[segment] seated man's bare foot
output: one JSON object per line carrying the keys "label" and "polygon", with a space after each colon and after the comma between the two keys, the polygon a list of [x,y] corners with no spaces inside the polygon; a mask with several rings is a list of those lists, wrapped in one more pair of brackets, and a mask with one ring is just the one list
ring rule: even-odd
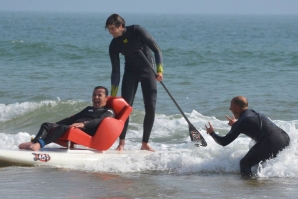
{"label": "seated man's bare foot", "polygon": [[141,150],[146,150],[154,152],[156,151],[151,147],[150,147],[148,143],[143,142],[141,148]]}
{"label": "seated man's bare foot", "polygon": [[41,147],[39,143],[37,142],[38,143],[33,143],[30,147],[30,149],[34,151],[38,151]]}
{"label": "seated man's bare foot", "polygon": [[22,143],[17,147],[20,149],[30,149],[30,146],[35,143],[31,142],[24,142],[26,143]]}

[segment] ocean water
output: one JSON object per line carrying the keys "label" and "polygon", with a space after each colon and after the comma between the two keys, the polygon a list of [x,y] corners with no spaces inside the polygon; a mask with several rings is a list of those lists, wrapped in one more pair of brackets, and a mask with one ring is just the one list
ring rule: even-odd
{"label": "ocean water", "polygon": [[[158,84],[158,98],[155,124],[151,135],[150,144],[154,149],[163,153],[144,157],[118,158],[103,162],[97,162],[72,168],[24,167],[0,163],[1,196],[5,198],[23,198],[27,197],[48,198],[296,198],[298,181],[298,150],[297,146],[298,134],[298,84],[296,83],[298,75],[298,16],[196,15],[151,15],[119,13],[125,18],[127,24],[140,24],[152,34],[162,50],[164,65],[164,83],[193,125],[197,127],[205,138],[208,144],[206,148],[197,148],[192,145],[188,136],[188,125],[162,86]],[[94,87],[100,85],[110,88],[111,65],[107,49],[112,38],[104,28],[106,18],[112,13],[56,13],[0,12],[0,148],[16,150],[19,143],[27,141],[36,134],[41,123],[48,121],[57,121],[74,113],[91,104],[91,94]],[[206,133],[204,125],[211,121],[217,133],[224,135],[230,130],[224,115],[232,116],[229,110],[230,100],[237,95],[245,95],[248,99],[250,107],[265,114],[290,135],[291,144],[275,158],[253,169],[260,177],[255,180],[244,180],[239,177],[239,161],[254,143],[248,138],[242,135],[226,147],[219,146]],[[136,97],[126,142],[126,150],[139,149],[141,144],[144,111],[141,91],[139,90]],[[58,147],[54,143],[46,147]],[[122,73],[124,61],[121,57],[122,67]],[[116,142],[111,149],[117,147]]]}

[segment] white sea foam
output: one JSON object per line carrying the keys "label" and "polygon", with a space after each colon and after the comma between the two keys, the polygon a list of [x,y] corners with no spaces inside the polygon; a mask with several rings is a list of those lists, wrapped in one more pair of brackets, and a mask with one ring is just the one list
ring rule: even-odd
{"label": "white sea foam", "polygon": [[[172,173],[195,173],[200,172],[235,173],[239,173],[239,161],[247,152],[254,143],[248,138],[244,136],[238,137],[234,142],[227,146],[223,147],[215,143],[211,137],[207,135],[205,129],[201,127],[200,131],[208,143],[208,147],[195,147],[190,141],[188,134],[188,126],[184,119],[180,116],[174,115],[170,116],[162,115],[157,115],[155,125],[152,133],[150,145],[158,152],[149,156],[113,157],[108,159],[85,164],[75,168],[79,170],[102,172],[124,173],[135,172],[160,171]],[[254,166],[253,171],[258,173],[261,177],[289,177],[294,178],[298,177],[298,170],[296,166],[298,163],[298,149],[297,144],[298,136],[296,126],[298,121],[273,121],[289,133],[291,140],[290,146],[278,154],[277,158],[267,161],[266,164],[261,165],[258,170]],[[26,132],[20,132],[13,135],[10,134],[0,133],[0,149],[17,149],[18,144],[28,141],[33,135]],[[130,150],[138,149],[141,147],[142,129],[142,125],[137,123],[130,123],[138,130],[128,130],[125,149]],[[202,126],[210,120],[216,129],[229,129],[226,121],[222,121],[212,117],[206,117],[194,112],[190,116],[190,120],[194,122],[196,127]],[[57,144],[51,144],[45,147],[56,148]],[[116,148],[118,143],[116,142],[111,148],[112,150]]]}
{"label": "white sea foam", "polygon": [[10,104],[6,105],[4,104],[0,104],[0,122],[6,121],[17,117],[29,112],[30,112],[43,106],[46,105],[56,106],[58,102],[54,101],[46,100],[48,101],[36,102],[26,102]]}
{"label": "white sea foam", "polygon": [[[0,122],[4,122],[13,119],[24,115],[42,107],[53,108],[60,104],[65,105],[69,105],[73,106],[73,105],[81,103],[86,103],[81,100],[73,100],[61,101],[58,96],[56,100],[46,100],[38,102],[26,102],[10,104],[0,104]],[[72,114],[71,110],[69,114]]]}

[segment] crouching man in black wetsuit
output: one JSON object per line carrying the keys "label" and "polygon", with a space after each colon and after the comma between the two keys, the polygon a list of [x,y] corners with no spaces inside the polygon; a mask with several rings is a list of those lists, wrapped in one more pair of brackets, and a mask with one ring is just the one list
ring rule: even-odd
{"label": "crouching man in black wetsuit", "polygon": [[[145,115],[143,123],[143,136],[141,150],[147,150],[154,151],[148,144],[149,139],[154,122],[155,117],[155,113],[157,93],[157,86],[156,81],[162,81],[163,77],[163,67],[161,50],[149,32],[142,27],[138,25],[125,26],[125,20],[117,14],[113,14],[107,19],[105,28],[109,30],[109,32],[113,37],[109,47],[109,53],[112,66],[111,83],[111,95],[116,97],[120,80],[120,61],[119,54],[121,53],[125,58],[125,69],[122,82],[121,95],[132,107],[138,86],[139,81],[140,82],[142,90],[145,109]],[[125,126],[120,136],[119,146],[115,150],[123,150],[128,123],[129,119],[126,120]],[[155,65],[151,51],[153,51],[156,65],[157,78],[150,67],[139,52],[141,50],[153,67]]]}
{"label": "crouching man in black wetsuit", "polygon": [[39,131],[34,139],[30,142],[23,143],[19,145],[19,149],[30,149],[36,151],[48,144],[55,141],[61,137],[71,126],[79,128],[89,135],[93,136],[95,133],[101,121],[106,117],[114,117],[114,112],[106,107],[105,108],[108,94],[107,88],[100,86],[94,88],[93,92],[92,99],[93,106],[89,106],[84,109],[80,112],[70,117],[64,119],[55,123],[43,123],[41,126]]}
{"label": "crouching man in black wetsuit", "polygon": [[236,96],[231,100],[230,109],[234,116],[230,118],[226,116],[229,121],[229,125],[231,126],[231,130],[226,136],[222,137],[216,134],[212,126],[209,121],[209,128],[205,126],[208,134],[220,145],[225,146],[229,144],[233,141],[242,133],[253,139],[256,143],[240,161],[240,167],[241,173],[243,177],[253,177],[251,167],[261,162],[271,158],[276,157],[277,153],[282,150],[289,145],[290,139],[287,133],[277,126],[266,116],[251,109],[248,109],[248,102],[246,98],[242,96]]}

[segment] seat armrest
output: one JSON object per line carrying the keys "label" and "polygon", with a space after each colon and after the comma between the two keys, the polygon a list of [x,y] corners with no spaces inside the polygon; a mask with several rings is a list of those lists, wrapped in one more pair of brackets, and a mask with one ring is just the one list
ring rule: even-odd
{"label": "seat armrest", "polygon": [[116,119],[120,120],[125,122],[131,113],[133,109],[131,106],[127,105],[126,106],[125,105],[119,114],[118,112],[118,116],[117,114]]}

